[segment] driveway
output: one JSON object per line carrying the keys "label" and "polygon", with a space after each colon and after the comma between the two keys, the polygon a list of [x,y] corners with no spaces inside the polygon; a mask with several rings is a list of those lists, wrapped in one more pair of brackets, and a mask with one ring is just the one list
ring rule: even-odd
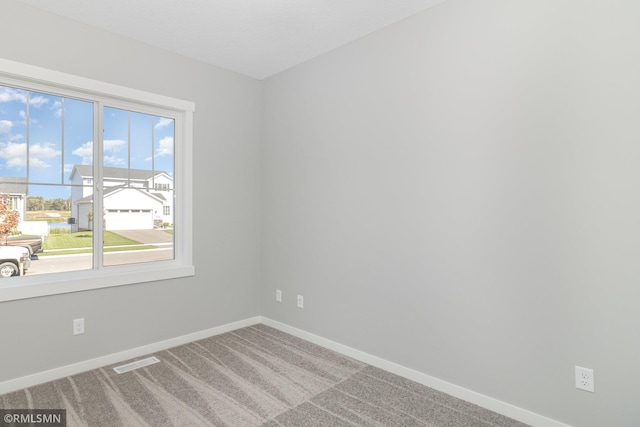
{"label": "driveway", "polygon": [[173,243],[173,234],[168,233],[162,230],[157,230],[114,230],[113,232],[127,238],[146,244],[160,244]]}

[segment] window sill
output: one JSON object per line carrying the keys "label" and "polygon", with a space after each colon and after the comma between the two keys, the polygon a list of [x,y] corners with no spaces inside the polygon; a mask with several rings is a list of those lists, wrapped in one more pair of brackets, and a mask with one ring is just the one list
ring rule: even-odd
{"label": "window sill", "polygon": [[10,301],[66,293],[77,292],[125,285],[194,276],[196,268],[192,265],[177,265],[165,266],[151,269],[147,266],[130,266],[109,268],[102,270],[88,270],[75,272],[57,273],[29,276],[15,277],[7,279],[0,279],[0,302]]}

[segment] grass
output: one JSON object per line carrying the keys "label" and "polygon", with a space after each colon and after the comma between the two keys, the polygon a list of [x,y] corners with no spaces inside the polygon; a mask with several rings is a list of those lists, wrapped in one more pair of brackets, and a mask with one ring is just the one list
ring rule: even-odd
{"label": "grass", "polygon": [[[92,253],[92,248],[78,248],[74,249],[62,249],[58,251],[54,252],[42,252],[37,254],[38,257],[47,256],[64,255],[79,254]],[[156,249],[156,246],[148,245],[138,245],[134,246],[106,247],[103,252],[114,252],[131,250],[135,250]]]}
{"label": "grass", "polygon": [[[63,234],[49,235],[45,240],[43,245],[44,253],[37,254],[41,256],[53,255],[62,253],[67,254],[92,253],[93,244],[93,231],[82,231],[80,232]],[[143,245],[137,241],[129,239],[110,231],[104,231],[104,240],[105,252],[111,252],[129,250],[155,249],[157,247],[150,245]],[[56,251],[47,253],[46,251],[52,251]],[[108,246],[117,246],[110,248]]]}
{"label": "grass", "polygon": [[[92,248],[93,244],[93,231],[79,231],[81,232],[74,233],[51,235],[46,238],[44,242],[44,250],[61,249]],[[140,242],[129,239],[115,233],[108,231],[104,231],[104,246],[110,246],[133,245],[139,245]]]}

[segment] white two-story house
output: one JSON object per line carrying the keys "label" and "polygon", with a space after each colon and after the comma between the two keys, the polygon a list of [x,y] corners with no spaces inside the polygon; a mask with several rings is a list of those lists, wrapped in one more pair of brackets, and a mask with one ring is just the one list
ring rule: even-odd
{"label": "white two-story house", "polygon": [[[167,172],[135,169],[104,167],[103,218],[106,230],[149,229],[158,228],[165,224],[173,225],[173,180]],[[72,187],[71,202],[72,216],[75,222],[74,229],[92,229],[93,201],[93,167],[86,165],[74,165],[70,178],[70,182],[75,185],[83,185]]]}

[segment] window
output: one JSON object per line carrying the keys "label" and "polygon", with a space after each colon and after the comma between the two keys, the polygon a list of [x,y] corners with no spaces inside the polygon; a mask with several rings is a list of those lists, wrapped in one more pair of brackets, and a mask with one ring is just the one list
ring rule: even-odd
{"label": "window", "polygon": [[44,252],[35,255],[24,276],[0,279],[0,301],[193,275],[191,255],[191,148],[193,103],[59,73],[0,59],[0,193],[8,195],[12,208],[21,214],[16,237],[42,236]]}
{"label": "window", "polygon": [[21,206],[21,202],[20,204],[21,198],[17,196],[10,195],[7,200],[8,205],[9,209],[19,211]]}

